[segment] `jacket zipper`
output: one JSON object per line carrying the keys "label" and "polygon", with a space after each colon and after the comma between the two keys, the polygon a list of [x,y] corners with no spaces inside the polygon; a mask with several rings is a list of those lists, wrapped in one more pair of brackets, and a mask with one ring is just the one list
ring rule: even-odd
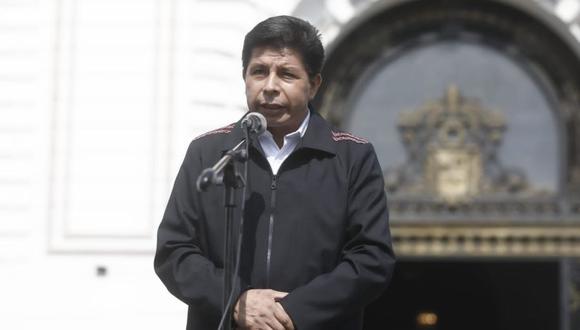
{"label": "jacket zipper", "polygon": [[266,288],[270,288],[270,278],[271,260],[272,244],[273,234],[274,218],[274,214],[276,203],[277,175],[273,175],[271,183],[271,209],[269,221],[268,238],[267,244],[266,267]]}

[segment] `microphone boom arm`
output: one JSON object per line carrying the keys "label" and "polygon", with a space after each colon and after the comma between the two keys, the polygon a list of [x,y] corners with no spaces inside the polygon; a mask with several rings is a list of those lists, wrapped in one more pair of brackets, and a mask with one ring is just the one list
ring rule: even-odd
{"label": "microphone boom arm", "polygon": [[247,155],[246,150],[242,147],[246,141],[245,139],[240,142],[233,148],[225,153],[223,157],[217,161],[213,167],[208,168],[204,169],[197,179],[196,186],[198,191],[201,192],[207,191],[208,187],[212,185],[219,185],[223,184],[223,176],[224,170],[229,163],[233,160],[242,162],[247,160]]}

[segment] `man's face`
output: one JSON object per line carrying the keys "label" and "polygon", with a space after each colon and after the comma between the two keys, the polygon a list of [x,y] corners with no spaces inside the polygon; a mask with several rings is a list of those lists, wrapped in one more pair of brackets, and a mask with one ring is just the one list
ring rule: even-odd
{"label": "man's face", "polygon": [[253,51],[244,75],[247,103],[250,111],[257,111],[266,117],[269,131],[286,134],[296,130],[304,119],[306,115],[308,102],[314,97],[322,80],[319,74],[310,80],[299,53],[287,48],[281,49],[266,47],[256,47]]}

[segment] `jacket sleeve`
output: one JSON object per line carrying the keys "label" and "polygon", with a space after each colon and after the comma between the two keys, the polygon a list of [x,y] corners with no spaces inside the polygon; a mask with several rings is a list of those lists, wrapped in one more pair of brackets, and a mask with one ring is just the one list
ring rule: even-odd
{"label": "jacket sleeve", "polygon": [[387,286],[393,273],[395,258],[392,247],[388,221],[388,213],[382,173],[372,145],[366,144],[364,155],[357,160],[349,176],[348,206],[346,236],[347,237],[342,249],[341,260],[333,271],[316,277],[307,284],[292,291],[280,302],[299,330],[323,329],[353,312],[357,312],[381,294]]}
{"label": "jacket sleeve", "polygon": [[196,190],[195,184],[197,176],[201,171],[201,158],[194,141],[190,144],[183,163],[180,168],[162,220],[158,229],[157,248],[154,263],[155,271],[169,291],[177,298],[203,312],[209,317],[219,317],[222,303],[222,283],[223,269],[216,267],[204,254],[200,246],[196,223],[201,220],[202,214],[200,197]]}

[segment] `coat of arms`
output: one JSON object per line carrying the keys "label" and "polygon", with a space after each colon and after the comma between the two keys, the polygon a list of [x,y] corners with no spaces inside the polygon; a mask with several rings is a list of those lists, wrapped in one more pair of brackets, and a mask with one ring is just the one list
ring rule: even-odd
{"label": "coat of arms", "polygon": [[529,188],[524,173],[516,169],[505,169],[500,163],[496,155],[506,128],[505,119],[501,113],[486,109],[477,102],[463,98],[456,86],[450,86],[443,99],[426,103],[418,110],[401,114],[398,126],[402,141],[407,153],[407,160],[405,164],[385,172],[386,187],[394,196],[411,197],[415,199],[434,199],[449,205],[472,202],[476,197],[497,193],[520,193]]}

